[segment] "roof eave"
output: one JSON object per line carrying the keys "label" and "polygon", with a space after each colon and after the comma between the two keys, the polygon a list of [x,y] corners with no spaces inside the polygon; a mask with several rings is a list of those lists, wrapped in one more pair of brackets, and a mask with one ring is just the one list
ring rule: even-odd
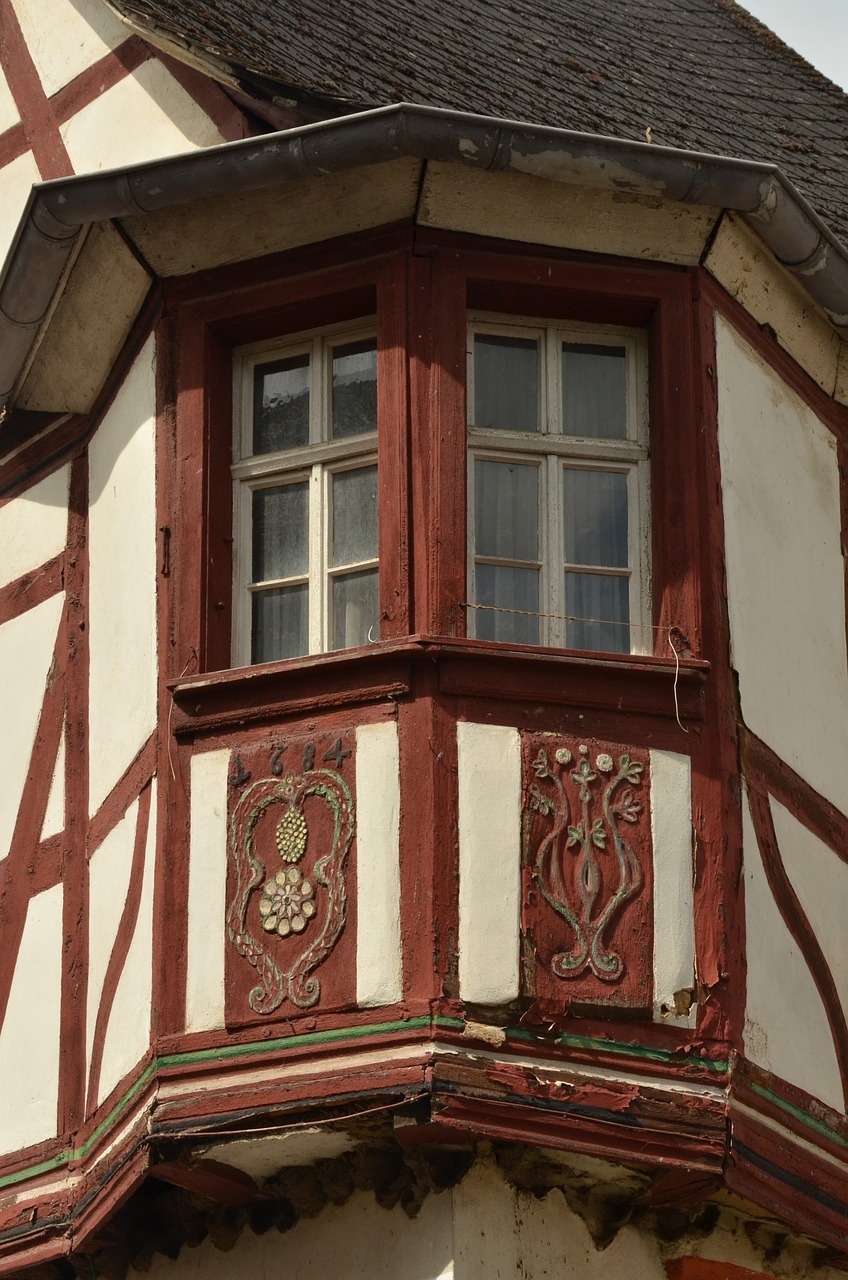
{"label": "roof eave", "polygon": [[783,265],[793,272],[836,327],[848,332],[848,252],[777,166],[507,120],[401,103],[277,133],[115,170],[45,183],[34,188],[0,281],[0,406],[7,407],[81,231],[89,224],[139,214],[151,214],[196,200],[250,191],[408,157],[447,161],[492,171],[516,171],[550,180],[659,196],[669,200],[720,207],[738,213],[748,220]]}

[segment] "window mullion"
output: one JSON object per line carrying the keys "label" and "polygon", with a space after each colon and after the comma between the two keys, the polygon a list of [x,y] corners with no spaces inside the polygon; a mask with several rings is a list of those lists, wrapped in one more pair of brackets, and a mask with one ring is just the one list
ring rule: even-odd
{"label": "window mullion", "polygon": [[546,610],[551,616],[543,620],[547,643],[554,647],[563,647],[565,643],[565,625],[560,616],[564,612],[563,601],[562,501],[561,462],[557,456],[549,455],[545,460],[547,509],[544,530],[545,567],[543,571],[543,583],[545,590],[542,599],[548,602]]}
{"label": "window mullion", "polygon": [[327,515],[323,499],[326,482],[325,468],[319,463],[315,463],[311,470],[309,486],[309,605],[308,610],[309,652],[321,652],[324,647],[325,623],[325,583],[326,531]]}

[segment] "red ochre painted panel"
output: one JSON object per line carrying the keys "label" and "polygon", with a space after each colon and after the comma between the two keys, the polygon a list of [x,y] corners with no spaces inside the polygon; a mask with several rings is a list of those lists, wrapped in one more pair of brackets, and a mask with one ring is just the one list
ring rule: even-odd
{"label": "red ochre painted panel", "polygon": [[281,1020],[356,1005],[356,920],[354,846],[355,822],[354,729],[331,726],[312,733],[244,747],[233,753],[229,782],[227,928],[225,1014],[228,1027]]}
{"label": "red ochre painted panel", "polygon": [[692,1257],[685,1257],[666,1261],[667,1280],[767,1280],[766,1274],[730,1263]]}
{"label": "red ochre painted panel", "polygon": [[648,1014],[652,1004],[653,887],[648,752],[642,749],[594,739],[581,740],[556,734],[524,733],[522,737],[522,980],[525,995],[537,1000],[530,1016],[553,1021],[571,1005]]}

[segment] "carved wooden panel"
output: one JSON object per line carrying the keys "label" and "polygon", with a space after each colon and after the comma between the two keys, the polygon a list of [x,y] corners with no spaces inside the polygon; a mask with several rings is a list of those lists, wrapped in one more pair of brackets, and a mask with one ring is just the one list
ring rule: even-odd
{"label": "carved wooden panel", "polygon": [[228,1025],[283,1018],[355,1003],[355,933],[352,854],[356,822],[353,757],[355,732],[334,730],[243,748],[233,753],[229,780],[226,996],[226,1013]]}
{"label": "carved wooden panel", "polygon": [[539,1016],[554,1018],[571,1005],[649,1012],[652,1000],[652,863],[648,752],[608,742],[537,733],[522,735],[522,922],[523,952],[522,979],[524,995],[537,997]]}

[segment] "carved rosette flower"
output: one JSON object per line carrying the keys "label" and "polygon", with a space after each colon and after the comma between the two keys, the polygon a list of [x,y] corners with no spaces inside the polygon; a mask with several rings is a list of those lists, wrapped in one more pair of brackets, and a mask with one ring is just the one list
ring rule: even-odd
{"label": "carved rosette flower", "polygon": [[263,895],[258,903],[264,931],[286,937],[293,933],[300,934],[305,930],[309,921],[315,915],[314,890],[311,880],[303,879],[299,869],[290,865],[265,883]]}

